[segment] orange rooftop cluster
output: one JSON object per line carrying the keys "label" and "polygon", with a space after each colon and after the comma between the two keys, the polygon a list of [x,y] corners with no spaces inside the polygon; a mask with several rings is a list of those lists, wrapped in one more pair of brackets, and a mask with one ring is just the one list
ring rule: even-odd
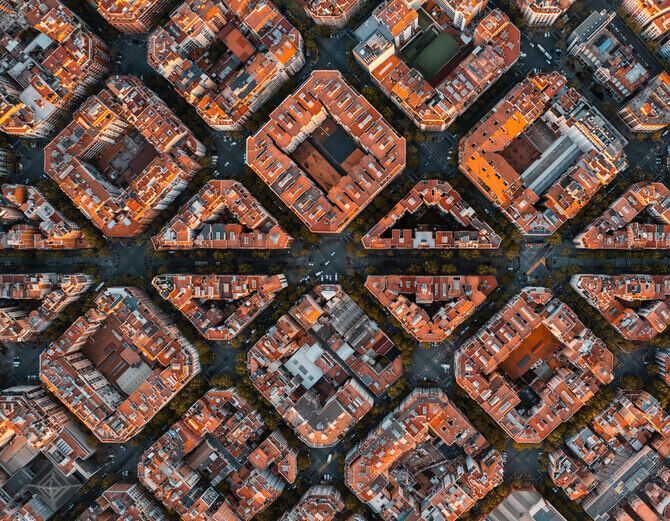
{"label": "orange rooftop cluster", "polygon": [[215,388],[210,390],[199,400],[160,438],[142,454],[138,467],[138,479],[170,510],[174,510],[182,519],[222,521],[248,521],[262,512],[280,496],[287,482],[291,484],[297,479],[297,454],[278,431],[269,432],[260,414],[249,405],[233,388],[226,390]]}
{"label": "orange rooftop cluster", "polygon": [[157,250],[174,250],[203,248],[218,249],[281,249],[290,248],[294,240],[276,220],[241,183],[231,180],[211,180],[181,208],[177,215],[151,240]]}
{"label": "orange rooftop cluster", "polygon": [[194,106],[201,117],[215,130],[233,130],[241,128],[242,124],[305,63],[302,36],[269,0],[187,0],[173,11],[169,22],[151,34],[148,46],[148,64],[172,84],[176,91],[189,103]]}
{"label": "orange rooftop cluster", "polygon": [[516,443],[539,443],[561,424],[569,419],[590,400],[598,389],[612,381],[613,356],[604,342],[595,336],[579,319],[572,309],[553,296],[549,289],[540,287],[527,287],[484,325],[477,334],[462,346],[455,354],[455,374],[457,382],[505,431]]}
{"label": "orange rooftop cluster", "polygon": [[356,60],[384,92],[420,129],[428,131],[444,131],[507,71],[515,64],[520,55],[520,31],[503,11],[497,9],[489,11],[472,31],[466,27],[486,6],[487,0],[422,0],[415,2],[404,0],[388,0],[376,8],[371,17],[355,32],[360,42],[353,52]]}
{"label": "orange rooftop cluster", "polygon": [[313,20],[315,24],[333,27],[339,29],[343,28],[366,0],[305,0],[304,4],[307,15]]}
{"label": "orange rooftop cluster", "polygon": [[311,447],[330,447],[336,445],[351,427],[361,419],[372,407],[376,397],[381,397],[402,374],[402,361],[398,350],[387,336],[338,285],[320,285],[299,300],[248,352],[247,361],[252,383],[276,409],[304,443]]}
{"label": "orange rooftop cluster", "polygon": [[32,186],[24,185],[2,184],[0,188],[0,249],[9,249],[64,250],[90,248],[91,244],[85,235],[77,225],[64,217],[45,197],[38,189]]}
{"label": "orange rooftop cluster", "polygon": [[71,325],[62,336],[40,355],[40,377],[48,389],[86,425],[100,441],[110,443],[124,443],[141,431],[144,427],[200,370],[198,354],[194,347],[185,340],[177,329],[141,290],[130,287],[107,288],[98,296],[93,307]]}
{"label": "orange rooftop cluster", "polygon": [[638,132],[655,132],[663,129],[670,125],[670,74],[664,71],[649,82],[642,91],[618,112],[619,117],[624,121],[631,131]]}
{"label": "orange rooftop cluster", "polygon": [[7,0],[0,3],[0,15],[2,22],[0,33],[0,130],[17,137],[45,138],[55,130],[58,119],[64,116],[89,89],[96,85],[109,69],[109,49],[75,14],[57,0]]}
{"label": "orange rooftop cluster", "polygon": [[393,411],[384,418],[383,422],[347,454],[345,465],[345,481],[348,488],[373,511],[386,521],[421,521],[431,519],[453,521],[466,512],[503,481],[503,458],[473,426],[464,414],[453,405],[441,389],[416,389]]}
{"label": "orange rooftop cluster", "polygon": [[95,503],[80,515],[76,521],[168,521],[158,505],[146,496],[140,485],[136,484],[116,484],[105,490]]}
{"label": "orange rooftop cluster", "polygon": [[[622,196],[613,202],[607,210],[581,233],[575,237],[574,241],[578,248],[597,249],[670,249],[670,192],[664,184],[659,182],[641,182],[632,185]],[[645,217],[644,213],[648,214],[648,222],[642,222],[640,218]]]}
{"label": "orange rooftop cluster", "polygon": [[509,92],[459,143],[459,167],[472,183],[512,221],[523,234],[545,236],[553,234],[563,223],[577,214],[601,187],[608,183],[628,165],[623,150],[628,141],[612,125],[575,90],[568,87],[566,78],[556,72],[532,74]]}
{"label": "orange rooftop cluster", "polygon": [[104,19],[118,30],[124,33],[137,34],[146,33],[151,29],[153,24],[163,11],[170,3],[165,0],[91,0],[90,3],[93,4],[96,10]]}
{"label": "orange rooftop cluster", "polygon": [[105,88],[99,94],[88,99],[74,115],[74,119],[44,150],[45,171],[94,225],[109,237],[130,237],[141,233],[152,220],[177,197],[200,167],[198,159],[205,155],[205,148],[174,114],[167,105],[138,79],[130,76],[116,76],[109,79]]}
{"label": "orange rooftop cluster", "polygon": [[613,276],[607,275],[580,274],[572,277],[570,285],[597,310],[625,339],[639,341],[650,340],[665,330],[670,323],[670,276],[631,274]]}
{"label": "orange rooftop cluster", "polygon": [[450,336],[485,300],[497,285],[496,277],[492,276],[465,275],[461,276],[424,276],[402,275],[386,275],[384,276],[368,276],[364,285],[379,302],[402,324],[403,328],[420,342],[440,342]]}
{"label": "orange rooftop cluster", "polygon": [[526,23],[530,26],[541,27],[548,27],[552,25],[571,7],[575,0],[515,0],[516,5],[520,10]]}
{"label": "orange rooftop cluster", "polygon": [[19,385],[0,391],[0,482],[2,486],[0,497],[0,521],[47,521],[77,493],[84,482],[101,469],[93,456],[96,450],[68,412],[39,385]]}
{"label": "orange rooftop cluster", "polygon": [[639,27],[641,35],[645,38],[653,40],[659,38],[664,35],[670,33],[670,0],[622,0],[621,7],[625,13],[630,16],[635,24]]}
{"label": "orange rooftop cluster", "polygon": [[309,520],[322,521],[366,521],[361,515],[348,514],[341,494],[337,489],[331,486],[316,485],[309,488],[303,495],[298,503],[281,517],[278,521],[305,521]]}
{"label": "orange rooftop cluster", "polygon": [[309,78],[294,94],[289,96],[271,113],[269,121],[246,143],[246,162],[273,191],[314,233],[337,233],[342,231],[370,202],[385,187],[404,170],[406,162],[406,143],[369,102],[345,81],[339,71],[313,71]]}
{"label": "orange rooftop cluster", "polygon": [[658,521],[670,519],[670,467],[667,460],[670,455],[670,418],[656,399],[646,391],[621,392],[607,408],[576,434],[566,439],[565,446],[549,454],[549,475],[556,486],[562,489],[569,499],[579,502],[586,513],[595,521]]}
{"label": "orange rooftop cluster", "polygon": [[[0,300],[9,300],[8,304],[0,308],[0,341],[9,341],[20,342],[34,340],[42,331],[46,330],[55,318],[72,302],[76,300],[87,291],[93,281],[91,277],[83,274],[63,275],[52,273],[40,274],[0,274]],[[31,305],[32,301],[39,301],[38,305]]]}
{"label": "orange rooftop cluster", "polygon": [[[500,247],[501,239],[488,224],[480,219],[472,208],[448,182],[436,180],[424,180],[418,182],[406,196],[396,204],[392,210],[368,231],[362,239],[363,246],[367,249],[493,249]],[[456,230],[450,229],[448,222],[454,219],[462,229]]]}
{"label": "orange rooftop cluster", "polygon": [[[283,274],[271,276],[261,275],[192,275],[169,274],[156,276],[151,283],[162,297],[172,303],[194,326],[206,339],[216,341],[228,341],[236,336],[273,302],[277,293],[288,285]],[[212,306],[211,301],[223,301],[223,306]]]}

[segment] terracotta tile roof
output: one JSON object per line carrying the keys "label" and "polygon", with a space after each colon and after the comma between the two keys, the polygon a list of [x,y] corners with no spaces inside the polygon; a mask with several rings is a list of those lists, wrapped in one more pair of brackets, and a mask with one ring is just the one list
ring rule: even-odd
{"label": "terracotta tile roof", "polygon": [[381,396],[402,374],[401,357],[391,341],[361,310],[338,285],[320,285],[299,300],[248,352],[247,363],[253,384],[275,408],[303,442],[312,447],[330,447],[339,442],[342,436],[372,408],[376,396]]}
{"label": "terracotta tile roof", "polygon": [[[263,511],[281,495],[287,481],[285,475],[295,479],[297,472],[297,455],[278,431],[265,435],[267,428],[259,414],[233,388],[225,390],[215,388],[210,390],[199,400],[155,443],[143,453],[138,466],[138,479],[170,510],[174,510],[183,518],[223,521],[247,521]],[[219,492],[213,485],[203,486],[200,477],[203,472],[210,476],[212,482],[226,481],[230,489],[229,493]]]}
{"label": "terracotta tile roof", "polygon": [[120,31],[126,33],[145,33],[150,30],[154,22],[162,13],[169,3],[165,0],[95,0],[95,8],[105,20]]}
{"label": "terracotta tile roof", "polygon": [[229,180],[211,180],[182,207],[178,213],[152,240],[155,249],[182,249],[209,248],[254,249],[280,249],[289,248],[294,240],[279,224],[275,219],[240,182]]}
{"label": "terracotta tile roof", "polygon": [[[80,210],[106,235],[112,237],[128,237],[140,234],[162,209],[179,194],[200,167],[198,159],[204,156],[205,148],[161,99],[134,77],[117,76],[109,79],[104,90],[99,94],[88,99],[74,115],[74,119],[45,149],[44,159],[45,171],[59,186]],[[113,182],[119,179],[128,181],[124,190]]]}
{"label": "terracotta tile roof", "polygon": [[[345,466],[346,485],[363,502],[384,520],[407,519],[412,520],[440,518],[449,521],[455,520],[502,482],[503,474],[502,457],[470,423],[466,416],[453,405],[442,390],[436,389],[417,389],[412,392],[381,424],[347,454]],[[449,457],[442,451],[428,449],[440,441],[450,448]],[[434,480],[423,471],[429,467]],[[407,475],[409,480],[399,478]]]}
{"label": "terracotta tile roof", "polygon": [[611,181],[627,164],[623,149],[627,142],[615,128],[575,90],[567,87],[565,77],[555,72],[532,75],[512,89],[459,143],[459,169],[526,235],[550,235],[581,209],[600,188]]}
{"label": "terracotta tile roof", "polygon": [[[268,122],[253,136],[247,139],[247,163],[272,190],[312,231],[319,233],[336,233],[342,231],[367,204],[405,168],[406,143],[365,98],[348,85],[339,71],[313,71],[309,78],[294,94],[289,96],[272,113]],[[317,165],[310,174],[297,164],[294,152],[315,131],[326,133],[323,126],[328,118],[352,139],[356,147],[347,159],[347,168],[340,164],[341,172],[337,172],[319,150],[312,147],[310,157]],[[313,179],[312,175],[317,172],[321,175],[328,165],[334,172],[332,180],[318,179],[319,185]]]}
{"label": "terracotta tile roof", "polygon": [[[109,51],[106,45],[71,11],[57,0],[25,0],[18,3],[16,10],[3,15],[3,30],[0,37],[0,129],[9,134],[21,137],[46,137],[56,129],[55,120],[73,107],[78,100],[108,72]],[[34,28],[42,34],[36,36],[28,28]]]}
{"label": "terracotta tile roof", "polygon": [[[548,288],[527,287],[483,326],[476,335],[465,343],[455,354],[455,374],[457,383],[518,443],[539,443],[559,425],[574,415],[594,394],[601,386],[613,380],[613,356],[603,341],[596,337],[567,305],[558,300]],[[525,375],[524,380],[528,385],[522,385],[520,378]]]}
{"label": "terracotta tile roof", "polygon": [[0,188],[0,249],[31,249],[46,250],[79,249],[92,247],[88,239],[76,224],[65,218],[44,196],[37,188],[28,185],[2,184]]}
{"label": "terracotta tile roof", "polygon": [[[642,182],[634,184],[619,198],[613,202],[607,210],[581,233],[575,237],[574,241],[578,248],[599,249],[663,249],[670,248],[670,192],[664,184],[659,182]],[[645,212],[649,214],[649,222],[632,222]]]}
{"label": "terracotta tile roof", "polygon": [[94,307],[74,322],[62,336],[40,355],[40,377],[49,390],[56,396],[103,442],[122,443],[132,438],[201,370],[197,351],[158,308],[137,288],[108,288],[97,297]]}
{"label": "terracotta tile roof", "polygon": [[[420,31],[417,21],[417,11],[404,0],[389,0],[378,7],[373,15],[382,28],[374,32],[354,49],[354,56],[369,73],[378,85],[405,113],[421,130],[436,131],[445,130],[518,60],[520,53],[520,31],[501,10],[491,10],[479,23],[472,33],[455,34],[454,40],[462,56],[457,66],[449,68],[446,64],[433,78],[424,78],[421,72],[405,63],[400,52],[402,46]],[[464,28],[485,6],[487,2],[462,2],[458,5],[449,3],[452,15],[448,15],[438,3],[430,2],[429,8],[434,26],[439,32],[451,35],[454,31],[450,24],[442,27],[441,18],[464,17],[458,26]],[[409,32],[412,36],[404,37]]]}
{"label": "terracotta tile roof", "polygon": [[[498,248],[502,240],[488,224],[480,219],[472,208],[448,182],[436,180],[424,180],[418,182],[406,196],[397,203],[394,208],[363,236],[362,243],[366,249],[407,249]],[[412,228],[396,228],[395,224],[407,215],[419,215],[428,208],[433,208],[446,218],[450,217],[457,221],[462,230],[449,230],[445,226],[435,225],[431,226],[418,224]]]}
{"label": "terracotta tile roof", "polygon": [[670,276],[634,275],[588,275],[582,274],[571,277],[571,286],[596,309],[625,339],[639,341],[650,340],[665,330],[670,322]]}
{"label": "terracotta tile roof", "polygon": [[[238,335],[245,328],[265,309],[273,302],[277,293],[288,285],[283,274],[273,276],[259,275],[205,275],[167,274],[154,277],[152,284],[161,296],[170,302],[189,319],[196,329],[208,340],[227,341]],[[217,307],[212,306],[212,301],[223,301],[224,305]],[[233,305],[233,311],[228,314],[223,311]]]}
{"label": "terracotta tile roof", "polygon": [[91,277],[83,274],[63,275],[58,275],[54,273],[26,274],[6,274],[0,275],[0,306],[3,299],[14,301],[39,301],[39,305],[35,306],[31,309],[12,304],[0,308],[0,340],[18,342],[33,340],[38,337],[39,333],[47,329],[53,320],[71,303],[76,300],[87,291],[93,281]]}
{"label": "terracotta tile roof", "polygon": [[[433,276],[387,275],[383,276],[368,276],[364,285],[379,302],[402,324],[403,328],[420,342],[439,342],[445,340],[468,318],[474,313],[477,308],[497,286],[496,278],[492,276]],[[424,306],[440,307],[431,314],[426,310]]]}
{"label": "terracotta tile roof", "polygon": [[281,14],[273,4],[266,0],[239,1],[235,0],[187,0],[173,12],[168,23],[154,32],[149,39],[148,60],[150,65],[173,85],[177,92],[196,108],[201,117],[212,127],[218,130],[231,130],[239,128],[261,104],[274,93],[289,76],[296,73],[305,63],[302,36]]}

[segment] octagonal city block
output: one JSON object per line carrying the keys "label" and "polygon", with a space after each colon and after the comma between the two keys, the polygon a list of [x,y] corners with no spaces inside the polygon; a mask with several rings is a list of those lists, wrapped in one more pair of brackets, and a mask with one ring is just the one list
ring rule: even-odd
{"label": "octagonal city block", "polygon": [[238,1],[234,0],[217,0],[211,1],[187,0],[173,11],[167,24],[152,33],[148,45],[148,64],[170,82],[178,93],[197,110],[198,114],[215,130],[233,130],[241,128],[243,123],[286,81],[304,65],[303,41],[300,33],[269,0]]}
{"label": "octagonal city block", "polygon": [[44,149],[44,171],[50,176],[81,211],[101,232],[110,237],[130,237],[140,234],[153,219],[177,197],[200,168],[199,159],[205,156],[205,148],[164,102],[137,78],[130,76],[114,76],[107,81],[106,86],[98,95],[90,97],[74,115],[73,121]]}
{"label": "octagonal city block", "polygon": [[425,1],[387,0],[377,7],[370,18],[354,32],[360,42],[353,52],[356,60],[380,88],[422,131],[444,131],[463,113],[469,108],[507,71],[519,60],[521,45],[521,33],[504,12],[498,9],[490,10],[479,22],[473,31],[465,26],[486,7],[486,0],[455,3]]}
{"label": "octagonal city block", "polygon": [[344,80],[341,72],[320,70],[312,73],[307,81],[293,94],[289,96],[271,113],[270,118],[246,144],[246,162],[273,191],[314,233],[339,233],[404,169],[406,161],[406,142],[368,101]]}
{"label": "octagonal city block", "polygon": [[568,86],[566,77],[556,72],[532,74],[516,86],[472,129],[459,142],[459,168],[478,189],[512,221],[524,235],[549,236],[582,209],[600,188],[612,181],[628,165],[624,148],[628,142],[606,118],[576,90]]}
{"label": "octagonal city block", "polygon": [[481,220],[474,210],[448,182],[432,179],[419,181],[404,198],[399,201],[390,212],[376,223],[362,238],[362,244],[367,249],[494,249],[500,247],[501,239],[485,221]]}
{"label": "octagonal city block", "polygon": [[382,395],[402,374],[402,363],[399,351],[387,336],[338,285],[319,285],[299,300],[248,352],[247,361],[252,383],[276,409],[303,442],[312,447],[333,447],[372,407],[376,398]]}
{"label": "octagonal city block", "polygon": [[518,443],[539,443],[563,422],[569,419],[590,400],[598,389],[612,381],[613,356],[603,341],[582,323],[571,308],[553,296],[551,290],[541,287],[526,287],[480,329],[478,333],[456,351],[454,364],[457,383]]}
{"label": "octagonal city block", "polygon": [[280,496],[287,483],[293,483],[297,476],[297,453],[291,449],[279,431],[269,432],[260,414],[232,388],[226,389],[215,388],[210,390],[199,400],[160,438],[142,454],[138,467],[139,481],[160,500],[167,509],[175,511],[182,519],[205,520],[247,521],[262,512]]}
{"label": "octagonal city block", "polygon": [[201,370],[197,351],[184,338],[163,312],[158,309],[142,291],[131,287],[106,288],[95,300],[95,306],[74,322],[61,337],[40,355],[40,377],[48,389],[89,428],[101,442],[125,443],[139,432]]}
{"label": "octagonal city block", "polygon": [[354,494],[385,521],[401,519],[412,521],[431,519],[455,520],[502,482],[503,476],[503,458],[472,425],[464,414],[453,405],[441,389],[416,389],[371,432],[347,454],[345,465],[345,483]]}

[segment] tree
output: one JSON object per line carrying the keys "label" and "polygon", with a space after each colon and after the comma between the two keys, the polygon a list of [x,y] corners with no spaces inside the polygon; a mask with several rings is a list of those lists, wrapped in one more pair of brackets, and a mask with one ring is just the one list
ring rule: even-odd
{"label": "tree", "polygon": [[220,374],[210,378],[209,383],[210,387],[216,387],[226,389],[234,386],[234,382],[232,376],[225,374]]}

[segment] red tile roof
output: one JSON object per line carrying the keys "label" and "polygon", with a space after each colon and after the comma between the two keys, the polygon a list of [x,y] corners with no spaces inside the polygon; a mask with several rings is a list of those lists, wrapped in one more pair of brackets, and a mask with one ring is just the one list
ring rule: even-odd
{"label": "red tile roof", "polygon": [[[313,71],[309,78],[294,94],[289,96],[272,113],[268,122],[252,137],[247,140],[247,163],[288,207],[313,231],[319,233],[337,233],[343,230],[370,202],[379,192],[401,173],[405,166],[406,143],[367,100],[348,84],[339,71]],[[291,157],[295,149],[323,124],[328,116],[351,137],[361,152],[331,187],[320,187]]]}
{"label": "red tile roof", "polygon": [[[421,342],[439,342],[445,340],[468,318],[474,313],[477,308],[497,286],[496,278],[492,276],[432,276],[387,275],[383,276],[368,276],[364,285],[373,295],[402,325],[405,330]],[[433,306],[441,306],[432,315],[424,309],[424,305]]]}
{"label": "red tile roof", "polygon": [[[574,239],[578,248],[597,249],[665,249],[670,248],[670,192],[664,184],[659,182],[640,182],[632,185],[623,195],[613,202],[607,210]],[[650,215],[649,223],[633,221],[645,211]]]}
{"label": "red tile roof", "polygon": [[[277,293],[288,285],[284,275],[205,275],[167,274],[154,277],[152,284],[163,298],[170,302],[185,315],[202,335],[209,340],[226,341],[235,337],[245,328],[265,309],[273,302]],[[223,305],[216,307],[211,304],[215,301],[222,301]],[[223,312],[234,305],[233,312]]]}
{"label": "red tile roof", "polygon": [[572,277],[571,286],[596,309],[625,339],[639,341],[650,340],[665,330],[670,323],[670,276],[631,274],[613,276],[607,275],[592,275],[580,274]]}
{"label": "red tile roof", "polygon": [[[457,383],[518,443],[539,443],[559,425],[570,418],[588,401],[601,386],[613,380],[613,356],[604,342],[594,335],[568,306],[557,299],[548,288],[527,287],[483,326],[476,335],[458,349],[455,355],[455,374]],[[518,379],[525,375],[526,386]],[[532,395],[531,406],[525,403]]]}
{"label": "red tile roof", "polygon": [[[407,195],[396,204],[394,208],[363,236],[362,243],[366,249],[436,249],[469,248],[498,248],[502,240],[489,225],[478,217],[472,207],[465,202],[457,191],[452,188],[448,182],[436,180],[424,180],[418,182]],[[428,208],[434,208],[442,215],[455,219],[464,229],[458,230],[449,230],[440,225],[426,226],[418,224],[413,228],[397,228],[393,225],[409,214],[420,214]]]}
{"label": "red tile roof", "polygon": [[[75,114],[74,119],[45,149],[44,158],[45,171],[97,228],[109,237],[128,237],[140,234],[162,209],[179,194],[200,167],[198,160],[204,156],[205,148],[161,99],[134,77],[118,76],[109,79],[103,91],[87,100]],[[112,182],[119,178],[128,180],[127,188],[122,189]],[[130,137],[139,132],[142,145],[137,137]]]}
{"label": "red tile roof", "polygon": [[[384,520],[404,519],[410,521],[439,518],[448,521],[453,521],[469,510],[480,500],[503,481],[503,458],[470,423],[466,416],[451,403],[444,392],[438,389],[416,389],[373,431],[347,454],[345,468],[346,485],[363,502]],[[449,447],[451,455],[430,448],[441,443]],[[413,479],[409,480],[399,478],[405,475]],[[430,474],[424,471],[430,467]]]}
{"label": "red tile roof", "polygon": [[294,240],[279,224],[275,219],[240,182],[229,180],[211,180],[181,208],[177,215],[151,240],[155,248],[173,250],[203,248],[221,249],[225,248],[238,249],[280,249],[289,248]]}

